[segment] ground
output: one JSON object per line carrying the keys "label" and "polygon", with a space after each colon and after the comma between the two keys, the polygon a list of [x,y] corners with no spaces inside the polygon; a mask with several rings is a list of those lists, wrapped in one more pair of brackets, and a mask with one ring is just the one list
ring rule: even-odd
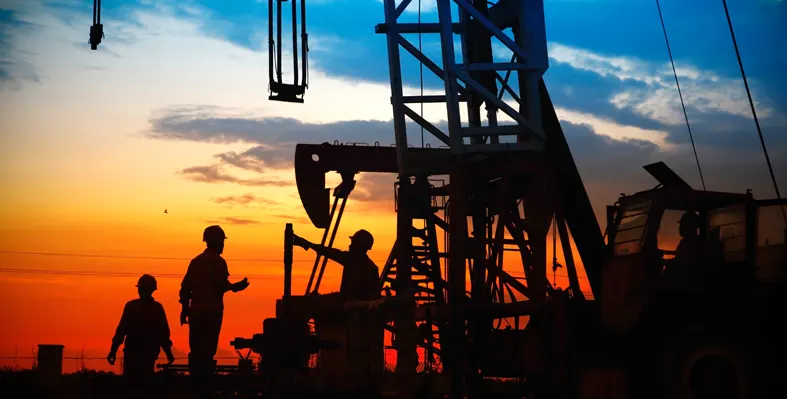
{"label": "ground", "polygon": [[[127,389],[122,376],[116,374],[89,370],[76,373],[64,374],[61,378],[59,389],[55,392],[47,391],[45,385],[39,382],[37,372],[30,370],[23,370],[1,369],[0,374],[0,397],[7,399],[31,399],[35,398],[48,399],[122,399]],[[156,376],[156,381],[159,387],[158,392],[162,395],[157,399],[190,399],[194,397],[189,393],[187,376],[173,373],[169,374],[160,372]],[[215,396],[216,399],[231,398],[244,398],[259,397],[255,394],[249,395],[242,395],[238,393],[228,393],[244,387],[250,388],[249,379],[238,376],[225,375],[218,377],[217,384],[222,387],[225,394]],[[488,386],[498,392],[490,397],[503,398],[521,397],[518,395],[511,395],[516,389],[517,383],[492,382],[488,381]],[[319,395],[312,398],[347,398],[347,393],[336,395]],[[393,373],[387,373],[386,380],[390,380],[388,385],[395,386]],[[427,394],[422,397],[441,397]],[[256,391],[253,387],[250,391]],[[256,378],[252,380],[259,382]]]}

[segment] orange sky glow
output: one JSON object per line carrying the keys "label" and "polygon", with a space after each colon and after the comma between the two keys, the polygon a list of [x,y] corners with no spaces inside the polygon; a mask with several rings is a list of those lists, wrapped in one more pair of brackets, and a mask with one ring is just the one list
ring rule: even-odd
{"label": "orange sky glow", "polygon": [[[88,368],[111,369],[105,362],[91,359],[105,356],[125,302],[136,297],[135,281],[140,273],[158,275],[159,288],[154,297],[165,306],[168,316],[177,358],[185,359],[188,327],[179,325],[178,288],[189,259],[204,248],[199,239],[204,224],[195,224],[190,232],[170,224],[157,230],[144,228],[155,220],[178,219],[176,211],[140,221],[117,222],[122,231],[107,227],[100,222],[86,223],[76,229],[46,222],[34,229],[0,228],[0,240],[20,253],[0,253],[0,270],[29,269],[30,273],[0,273],[0,300],[3,304],[0,316],[6,327],[0,329],[0,365],[30,365],[35,345],[43,343],[65,344],[67,357],[86,357],[85,364]],[[251,285],[245,292],[225,295],[226,309],[220,344],[221,356],[235,356],[229,343],[235,337],[248,337],[261,331],[262,319],[273,316],[275,300],[282,294],[282,240],[285,221],[276,218],[263,225],[242,226],[224,225],[229,237],[225,254],[233,281],[249,275]],[[377,239],[371,256],[382,269],[393,241],[395,213],[378,209],[352,214],[352,206],[348,206],[348,213],[342,224],[341,231],[350,232],[361,226],[361,220],[366,220],[363,226],[375,233]],[[295,248],[293,289],[296,294],[304,292],[314,257],[314,253]],[[330,292],[338,289],[341,267],[329,263],[320,292]],[[319,241],[321,232],[310,225],[295,223],[295,231],[313,241]],[[343,249],[348,243],[347,234],[338,234],[336,246]],[[562,268],[557,277],[558,286],[568,285]],[[113,258],[124,256],[185,259],[135,259]],[[516,276],[518,261],[512,259],[508,267]],[[38,274],[36,270],[60,271],[64,274]],[[590,290],[580,269],[583,291]],[[78,367],[79,361],[65,363],[66,369]],[[88,254],[106,257],[80,257],[67,254]],[[99,275],[105,273],[139,273],[135,275]],[[87,275],[72,275],[72,271],[87,272]]]}

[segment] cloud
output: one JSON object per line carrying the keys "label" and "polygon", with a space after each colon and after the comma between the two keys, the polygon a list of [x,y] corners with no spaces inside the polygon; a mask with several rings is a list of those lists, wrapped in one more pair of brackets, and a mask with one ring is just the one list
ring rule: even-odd
{"label": "cloud", "polygon": [[297,223],[302,224],[311,224],[311,220],[306,216],[296,216],[292,214],[273,214],[269,216],[271,216],[277,218],[286,220],[289,222]]}
{"label": "cloud", "polygon": [[206,183],[232,183],[247,186],[266,186],[285,187],[292,186],[293,182],[289,181],[265,179],[260,178],[256,179],[243,179],[227,174],[222,171],[221,165],[211,165],[209,166],[194,166],[183,169],[180,173],[186,178],[192,181]]}
{"label": "cloud", "polygon": [[221,162],[245,170],[261,173],[264,171],[264,167],[268,167],[274,169],[282,169],[292,166],[292,153],[286,148],[260,145],[248,149],[240,153],[233,151],[215,155]]}
{"label": "cloud", "polygon": [[168,107],[156,111],[149,121],[151,127],[143,135],[152,139],[158,139],[203,142],[222,144],[249,143],[267,145],[272,149],[276,145],[287,144],[291,145],[300,142],[333,142],[339,137],[348,142],[366,142],[382,140],[393,141],[393,127],[389,121],[358,120],[348,120],[325,123],[306,122],[290,117],[249,115],[243,116],[235,110],[203,105],[189,105]]}
{"label": "cloud", "polygon": [[231,217],[224,217],[223,220],[226,223],[234,225],[242,225],[259,224],[259,222],[254,220],[246,219]]}
{"label": "cloud", "polygon": [[[641,181],[651,179],[641,167],[651,162],[665,161],[697,188],[701,188],[691,147],[686,145],[666,143],[665,139],[670,131],[651,130],[620,124],[612,120],[568,109],[560,108],[557,112],[583,179],[595,203],[612,204],[620,192],[629,192],[643,188]],[[392,135],[391,121],[342,121],[330,123],[304,123],[291,118],[245,118],[216,116],[202,112],[200,118],[169,118],[165,115],[167,130],[154,131],[150,135],[154,138],[227,143],[252,143],[253,147],[228,158],[244,158],[248,164],[259,166],[270,162],[266,157],[270,152],[282,161],[279,165],[287,167],[294,153],[294,143],[318,143],[328,141],[328,137],[343,137],[349,139],[381,140]],[[760,193],[770,192],[760,149],[755,144],[753,136],[747,146],[732,140],[723,145],[698,146],[708,189],[740,192],[753,187]],[[356,189],[350,198],[363,204],[363,209],[393,209],[393,175],[360,174]],[[245,181],[221,174],[219,165],[205,169],[200,177],[205,180],[249,184]],[[768,143],[772,150],[771,157],[781,165],[787,160],[780,144],[787,144],[787,138],[773,137]],[[730,131],[728,137],[747,137],[739,131]],[[261,152],[258,147],[275,149]],[[152,126],[162,126],[153,119]],[[183,124],[170,122],[179,119]]]}
{"label": "cloud", "polygon": [[[618,109],[629,109],[639,115],[666,125],[680,125],[685,123],[670,63],[654,63],[633,57],[606,55],[553,42],[549,46],[549,58],[559,64],[566,64],[578,70],[588,71],[606,78],[614,79],[627,85],[607,100]],[[742,80],[738,77],[732,78],[720,76],[712,71],[703,70],[681,61],[676,61],[676,69],[686,106],[691,113],[692,119],[713,117],[720,113],[746,118],[750,118],[751,112]],[[755,102],[760,118],[779,117],[778,112],[772,108],[768,99],[764,98]],[[759,83],[750,79],[750,85],[757,88]]]}
{"label": "cloud", "polygon": [[[437,13],[437,7],[436,0],[412,0],[405,10],[406,13],[413,13],[417,14],[419,11],[419,4],[420,6],[420,13]],[[382,0],[377,0],[381,4],[385,2]],[[396,1],[396,6],[398,6],[400,2]]]}
{"label": "cloud", "polygon": [[222,163],[234,166],[238,168],[255,172],[262,173],[263,171],[263,163],[259,156],[261,153],[263,148],[262,146],[258,146],[239,153],[232,151],[215,155]]}
{"label": "cloud", "polygon": [[13,34],[30,34],[36,29],[36,25],[21,20],[16,13],[10,10],[0,9],[0,91],[16,91],[21,89],[24,82],[30,82],[41,83],[41,77],[38,69],[30,60],[31,53],[28,49],[20,48],[20,45]]}
{"label": "cloud", "polygon": [[[58,25],[52,16],[39,15],[31,21],[52,23],[35,64],[47,76],[55,74],[59,82],[76,81],[92,82],[100,75],[100,80],[85,89],[92,99],[101,98],[108,112],[150,119],[143,136],[156,139],[239,145],[243,148],[217,149],[213,160],[181,170],[181,175],[191,180],[252,186],[283,186],[291,183],[261,176],[290,167],[295,143],[313,143],[341,141],[389,144],[393,143],[393,127],[390,121],[390,89],[387,84],[370,84],[332,78],[314,68],[307,103],[297,106],[266,101],[260,107],[261,92],[250,88],[264,88],[267,80],[267,53],[250,51],[214,37],[206,38],[198,23],[155,10],[135,9],[127,20],[116,21],[113,29],[124,32],[122,41],[112,36],[113,49],[122,59],[93,57],[106,71],[100,74],[74,75],[62,65],[84,64],[86,55],[63,45],[84,37],[84,26],[71,19]],[[647,146],[646,140],[661,146],[678,131],[685,136],[682,126],[658,122],[663,116],[642,111],[654,108],[634,106],[643,102],[637,91],[652,92],[670,83],[671,70],[667,64],[654,64],[630,57],[613,57],[565,46],[552,51],[554,67],[594,76],[614,91],[609,95],[587,94],[586,87],[576,86],[570,95],[586,102],[589,97],[602,99],[610,109],[618,109],[611,100],[625,91],[630,95],[616,98],[621,108],[632,115],[631,119],[609,118],[599,112],[589,112],[574,104],[557,110],[561,120],[585,127],[577,128],[563,124],[583,174],[588,184],[609,184],[610,176],[594,175],[596,169],[612,174],[630,172],[642,177],[640,166],[648,159],[688,153],[682,144],[669,153]],[[392,187],[383,181],[377,189],[366,192],[365,184],[376,184],[362,174],[354,199],[392,197]],[[716,75],[697,70],[680,69],[682,79],[712,79]],[[756,138],[750,133],[736,127],[727,131],[730,146],[737,144],[732,137]],[[602,140],[606,135],[609,142],[596,144],[596,152],[588,154],[578,140]],[[727,152],[711,153],[700,151],[702,161],[711,164],[717,159],[725,159]],[[420,143],[420,130],[410,123],[408,130],[412,144]],[[690,174],[693,157],[677,160]],[[428,104],[424,109],[432,122],[445,118],[438,113],[433,118]],[[747,150],[748,161],[761,159],[761,154]],[[135,119],[127,123],[135,130],[145,128]],[[104,90],[111,82],[115,95],[107,98]],[[771,148],[776,147],[778,138],[766,137]],[[242,177],[234,172],[250,172],[252,178]],[[198,65],[193,63],[194,57],[206,60]],[[155,69],[150,67],[149,59],[156,59]],[[559,88],[552,93],[555,99],[562,92]],[[72,88],[63,86],[59,90],[70,93]],[[680,119],[683,113],[678,110],[674,113]],[[411,86],[405,92],[416,93]],[[668,105],[674,107],[677,96],[673,100]],[[627,84],[610,85],[608,81]],[[178,170],[189,164],[174,166]],[[224,107],[198,104],[220,104]],[[150,109],[159,110],[151,116]]]}
{"label": "cloud", "polygon": [[242,225],[253,225],[260,224],[260,222],[254,220],[232,217],[222,217],[217,220],[211,220],[205,222],[212,224],[219,224]]}
{"label": "cloud", "polygon": [[394,184],[398,177],[394,174],[382,174],[362,173],[358,175],[356,187],[350,197],[352,200],[362,202],[368,209],[381,209],[394,210]]}
{"label": "cloud", "polygon": [[215,198],[213,201],[218,204],[222,204],[232,206],[238,205],[261,204],[265,205],[276,206],[280,205],[280,203],[276,201],[266,198],[261,198],[252,193],[246,193],[246,194],[234,196],[228,196]]}

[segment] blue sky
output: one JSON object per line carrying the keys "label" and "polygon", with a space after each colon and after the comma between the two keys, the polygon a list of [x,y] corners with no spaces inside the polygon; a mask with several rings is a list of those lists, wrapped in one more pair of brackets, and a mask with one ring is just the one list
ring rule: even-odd
{"label": "blue sky", "polygon": [[[251,0],[105,1],[103,15],[106,37],[97,53],[86,50],[92,4],[91,0],[16,1],[0,10],[0,44],[5,50],[0,66],[4,105],[38,86],[61,84],[98,89],[136,92],[133,122],[148,142],[165,147],[168,142],[214,143],[215,161],[166,167],[189,179],[188,171],[202,171],[196,182],[249,183],[220,171],[232,166],[239,172],[260,173],[263,164],[271,174],[285,169],[294,142],[337,141],[393,142],[390,118],[387,53],[384,36],[374,34],[374,26],[384,20],[381,0],[309,0],[307,20],[311,44],[312,86],[302,107],[267,103],[267,2]],[[666,160],[696,186],[700,186],[654,0],[544,0],[550,63],[545,79],[590,192],[620,192],[642,188],[644,174],[639,167],[649,161]],[[753,186],[764,196],[773,195],[740,75],[721,0],[665,1],[660,2],[709,189],[742,191]],[[777,173],[787,162],[787,80],[783,71],[787,62],[787,46],[779,45],[787,36],[787,3],[775,0],[730,0],[729,6],[748,77]],[[404,56],[405,81],[413,91],[418,89],[418,65]],[[424,52],[439,62],[438,35],[423,35]],[[421,18],[425,23],[437,20],[434,0],[423,0]],[[425,91],[442,90],[442,84],[426,70]],[[56,49],[60,58],[42,61],[55,45],[47,40],[69,43]],[[414,0],[404,18],[416,22],[418,0]],[[70,61],[74,68],[90,69],[97,74],[63,72]],[[56,26],[62,37],[45,36]],[[609,202],[615,196],[605,193],[599,202]],[[144,98],[141,87],[153,93]],[[187,74],[191,80],[175,84]],[[92,79],[102,79],[102,89]],[[409,39],[417,45],[416,34]]]}
{"label": "blue sky", "polygon": [[[653,63],[666,63],[668,58],[655,1],[647,0],[544,0],[548,41],[608,56],[627,56]],[[387,56],[384,35],[374,34],[374,26],[384,20],[381,0],[318,0],[309,2],[307,22],[312,40],[338,40],[349,45],[348,50],[313,53],[313,57],[328,72],[335,75],[384,83],[388,82]],[[690,65],[705,71],[712,71],[724,77],[735,78],[740,76],[721,0],[695,0],[688,2],[666,0],[661,4],[677,67]],[[747,71],[751,78],[775,87],[786,87],[787,79],[780,69],[787,63],[787,50],[781,49],[774,41],[787,37],[787,4],[779,0],[730,0],[728,4]],[[210,13],[210,19],[201,21],[206,32],[251,49],[267,48],[257,35],[267,27],[267,2],[255,0],[226,1],[222,0],[192,0],[178,14],[186,18],[195,16],[191,12],[199,8]],[[130,1],[110,1],[104,4],[106,32],[112,35],[112,18],[123,18],[124,11],[131,7],[164,3],[150,0]],[[569,84],[584,77],[561,68],[554,63],[548,77],[550,82]],[[422,0],[422,22],[435,21],[437,15],[433,0]],[[767,94],[783,109],[787,102],[787,91],[771,90]],[[416,21],[418,0],[413,0],[405,19]],[[424,35],[425,47],[436,46],[437,35]],[[441,88],[439,81],[431,80],[431,87]],[[92,2],[82,1],[84,7],[90,7]],[[411,70],[411,79],[416,78]]]}

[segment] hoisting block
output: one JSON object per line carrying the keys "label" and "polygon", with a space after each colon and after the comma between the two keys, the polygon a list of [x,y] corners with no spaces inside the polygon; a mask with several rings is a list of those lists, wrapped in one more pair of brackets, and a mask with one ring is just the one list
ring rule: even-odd
{"label": "hoisting block", "polygon": [[279,101],[297,103],[304,103],[303,96],[305,92],[305,87],[300,85],[285,84],[276,82],[271,82],[271,95],[269,96],[269,100],[274,101]]}

